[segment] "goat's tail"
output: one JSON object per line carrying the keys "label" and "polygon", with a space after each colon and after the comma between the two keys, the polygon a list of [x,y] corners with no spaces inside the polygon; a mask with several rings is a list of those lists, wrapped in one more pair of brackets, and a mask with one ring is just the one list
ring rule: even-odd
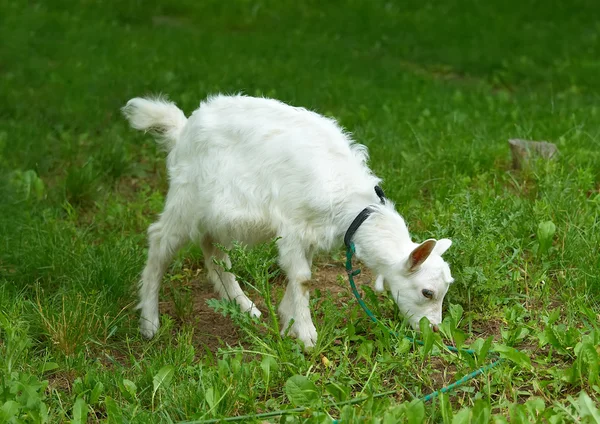
{"label": "goat's tail", "polygon": [[136,129],[150,132],[155,135],[159,144],[168,151],[172,150],[179,137],[181,132],[187,121],[187,119],[184,114],[174,103],[160,97],[158,98],[134,98],[128,101],[126,105],[122,108],[122,112],[129,121],[131,126]]}

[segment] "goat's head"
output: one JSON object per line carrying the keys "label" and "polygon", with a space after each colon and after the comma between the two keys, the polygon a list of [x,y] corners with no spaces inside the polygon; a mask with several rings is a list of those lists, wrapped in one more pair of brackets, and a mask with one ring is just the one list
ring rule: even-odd
{"label": "goat's head", "polygon": [[[447,239],[436,240],[430,239],[416,246],[407,257],[401,259],[385,276],[385,285],[395,300],[402,314],[407,318],[414,329],[419,330],[419,322],[423,317],[427,317],[435,330],[442,320],[442,303],[450,285],[453,281],[448,264],[440,257],[452,244],[451,240]],[[381,279],[376,286],[381,286]]]}

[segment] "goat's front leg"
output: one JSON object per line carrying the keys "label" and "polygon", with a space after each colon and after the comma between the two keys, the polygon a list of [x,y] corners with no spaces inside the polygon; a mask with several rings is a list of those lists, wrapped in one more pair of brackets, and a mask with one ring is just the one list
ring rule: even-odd
{"label": "goat's front leg", "polygon": [[[294,249],[286,249],[284,245],[280,244],[280,265],[286,273],[288,280],[286,291],[279,307],[279,312],[282,324],[282,334],[290,327],[289,334],[303,342],[306,349],[313,348],[317,340],[317,332],[312,320],[309,305],[309,294],[308,283],[311,278],[311,267],[312,253]],[[293,320],[291,327],[289,323]]]}

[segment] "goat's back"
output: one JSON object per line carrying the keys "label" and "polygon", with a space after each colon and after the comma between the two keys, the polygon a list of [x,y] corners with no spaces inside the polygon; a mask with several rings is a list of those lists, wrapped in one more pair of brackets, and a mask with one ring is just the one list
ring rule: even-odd
{"label": "goat's back", "polygon": [[242,96],[218,96],[207,99],[190,117],[168,159],[168,164],[172,187],[180,195],[190,196],[199,225],[221,242],[235,239],[249,243],[272,237],[301,232],[330,245],[339,234],[337,219],[350,198],[363,197],[370,200],[373,196],[373,188],[379,181],[366,166],[367,153],[365,147],[354,143],[335,121],[305,109],[292,107],[275,100]]}

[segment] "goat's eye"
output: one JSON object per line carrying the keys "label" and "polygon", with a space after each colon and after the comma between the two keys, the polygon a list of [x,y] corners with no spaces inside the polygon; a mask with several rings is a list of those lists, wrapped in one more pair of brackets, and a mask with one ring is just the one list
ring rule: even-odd
{"label": "goat's eye", "polygon": [[422,292],[423,296],[429,299],[432,299],[433,297],[433,291],[428,289],[423,289]]}

